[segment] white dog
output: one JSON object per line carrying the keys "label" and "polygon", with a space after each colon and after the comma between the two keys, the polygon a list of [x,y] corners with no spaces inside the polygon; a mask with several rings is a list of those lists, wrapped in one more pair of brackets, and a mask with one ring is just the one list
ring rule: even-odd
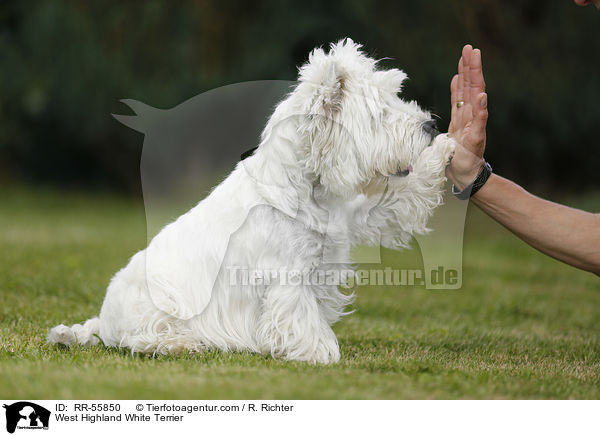
{"label": "white dog", "polygon": [[407,247],[413,234],[427,232],[426,224],[434,208],[441,203],[445,169],[454,150],[454,141],[445,135],[433,137],[431,116],[414,102],[406,102],[397,97],[406,74],[399,70],[377,70],[377,62],[360,51],[360,46],[348,39],[332,45],[329,53],[316,48],[300,71],[298,85],[276,108],[263,131],[260,145],[253,155],[240,162],[232,173],[199,204],[167,226],[111,280],[99,317],[70,328],[61,324],[50,331],[47,339],[51,343],[95,345],[100,338],[107,346],[127,347],[136,352],[174,353],[185,349],[198,350],[212,347],[226,351],[245,350],[291,360],[328,363],[340,360],[339,344],[331,327],[343,314],[353,295],[339,291],[341,283],[272,282],[251,283],[232,280],[231,271],[260,270],[327,272],[351,269],[350,249],[353,244],[380,245],[396,249]]}

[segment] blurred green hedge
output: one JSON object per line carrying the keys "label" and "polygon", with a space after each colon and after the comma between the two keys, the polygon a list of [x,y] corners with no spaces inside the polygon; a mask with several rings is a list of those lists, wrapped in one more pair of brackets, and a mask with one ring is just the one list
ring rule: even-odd
{"label": "blurred green hedge", "polygon": [[586,189],[600,186],[600,155],[595,130],[600,123],[600,13],[591,7],[577,8],[571,1],[477,0],[391,2],[350,0],[330,2],[312,0],[239,2],[219,1],[147,1],[143,2],[59,0],[20,1],[4,0],[0,5],[0,180],[24,180],[31,183],[70,185],[137,191],[139,187],[138,161],[143,138],[116,122],[109,114],[127,112],[118,100],[131,97],[158,107],[168,108],[211,88],[241,81],[265,79],[295,80],[297,67],[312,48],[348,36],[364,44],[369,54],[393,59],[382,62],[385,67],[399,66],[411,76],[405,93],[441,116],[440,127],[446,129],[449,119],[449,85],[463,43],[470,42],[482,49],[489,94],[490,119],[487,156],[497,171],[523,183],[543,185],[551,189]]}

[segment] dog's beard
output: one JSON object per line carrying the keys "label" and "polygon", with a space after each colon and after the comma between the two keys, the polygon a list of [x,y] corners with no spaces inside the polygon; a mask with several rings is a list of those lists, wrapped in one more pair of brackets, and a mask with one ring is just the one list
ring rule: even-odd
{"label": "dog's beard", "polygon": [[378,175],[373,178],[367,183],[363,186],[362,193],[370,197],[377,196],[383,194],[387,185],[388,181],[388,177],[382,175]]}

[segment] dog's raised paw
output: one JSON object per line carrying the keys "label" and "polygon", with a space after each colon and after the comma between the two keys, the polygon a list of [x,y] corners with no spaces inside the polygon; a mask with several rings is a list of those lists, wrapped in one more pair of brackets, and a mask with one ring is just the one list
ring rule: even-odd
{"label": "dog's raised paw", "polygon": [[448,134],[441,134],[436,137],[435,141],[440,149],[440,151],[443,157],[444,162],[448,165],[452,159],[454,155],[456,146],[456,141]]}

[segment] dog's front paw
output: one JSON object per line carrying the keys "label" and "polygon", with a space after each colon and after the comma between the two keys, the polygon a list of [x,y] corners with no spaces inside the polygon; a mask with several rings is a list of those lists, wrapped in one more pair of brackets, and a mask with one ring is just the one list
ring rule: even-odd
{"label": "dog's front paw", "polygon": [[339,361],[341,356],[338,343],[336,338],[332,331],[326,338],[322,338],[319,343],[312,356],[306,360],[312,361],[317,363],[328,364],[335,363]]}
{"label": "dog's front paw", "polygon": [[432,145],[428,147],[421,153],[412,173],[412,180],[419,179],[428,181],[432,185],[437,185],[442,184],[446,181],[445,174],[445,169],[453,157],[456,146],[456,141],[447,134],[439,134],[434,140]]}
{"label": "dog's front paw", "polygon": [[456,146],[456,141],[451,137],[447,134],[439,134],[434,140],[432,146],[438,150],[439,155],[446,166],[450,163],[454,154]]}

